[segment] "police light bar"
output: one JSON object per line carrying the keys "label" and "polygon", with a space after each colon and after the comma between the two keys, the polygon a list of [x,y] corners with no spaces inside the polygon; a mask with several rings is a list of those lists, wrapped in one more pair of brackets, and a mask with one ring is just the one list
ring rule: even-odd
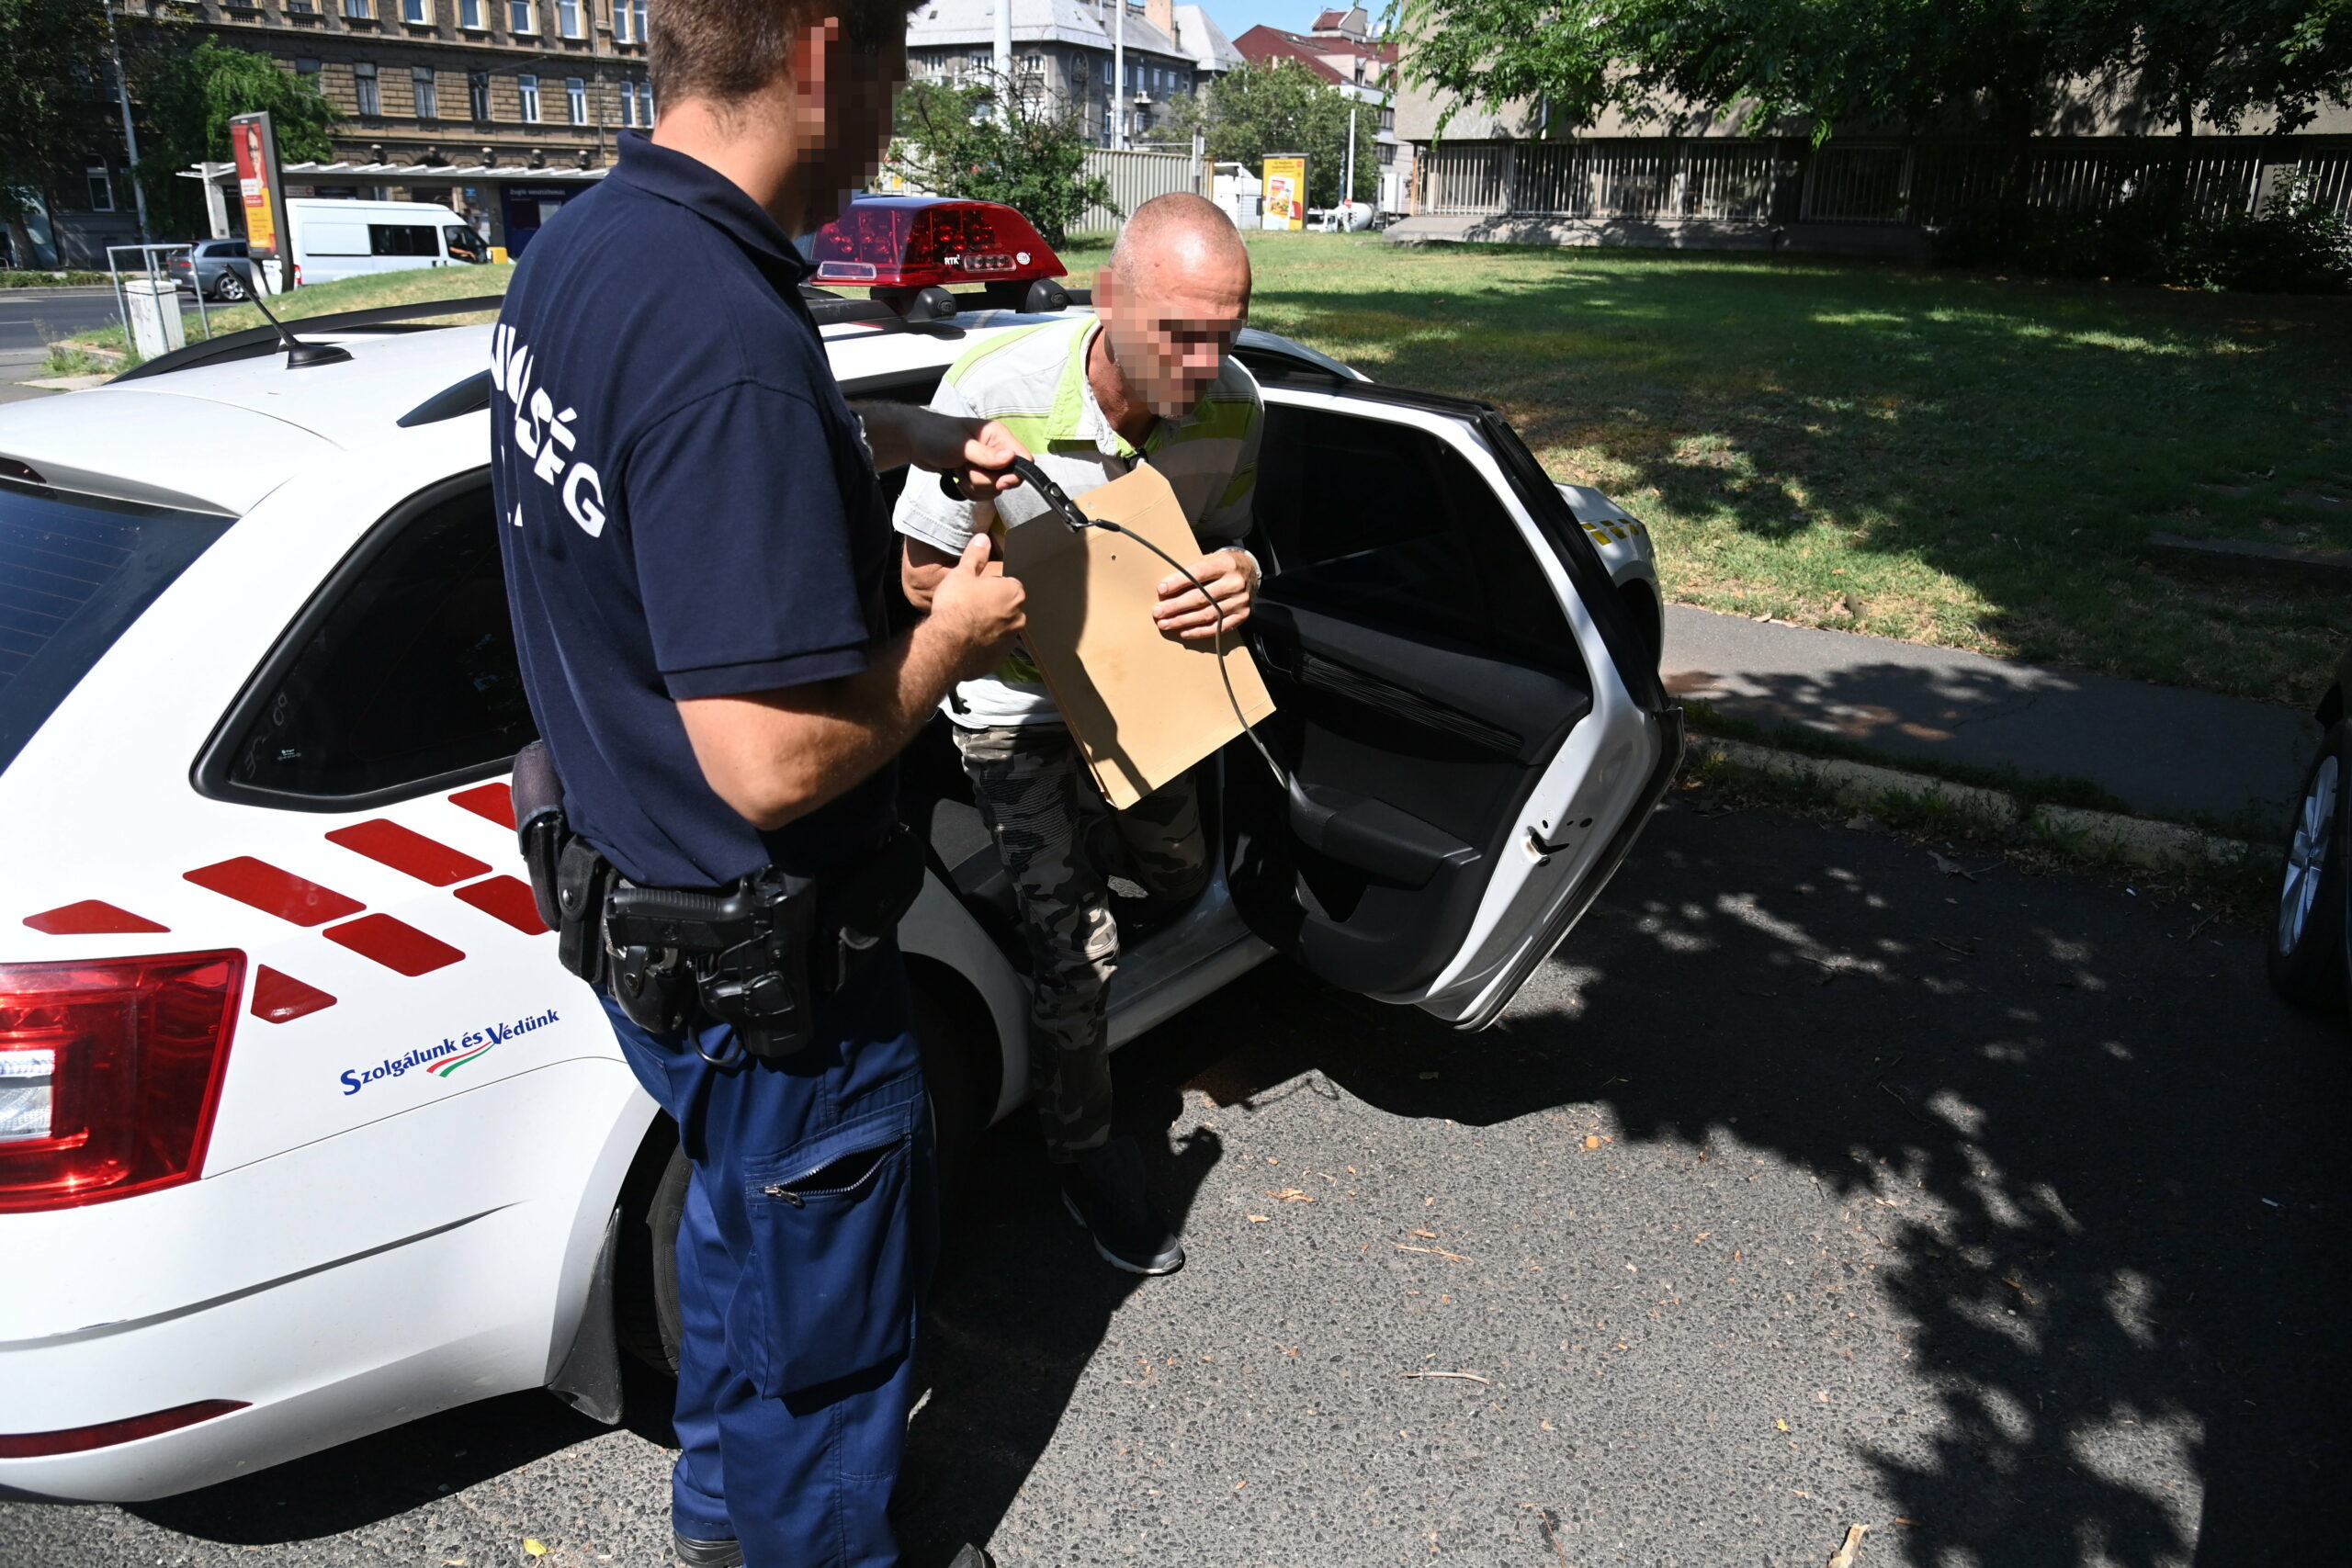
{"label": "police light bar", "polygon": [[991,303],[1020,307],[1035,280],[1057,278],[1067,269],[1030,222],[1013,207],[985,201],[922,197],[859,197],[842,217],[817,232],[809,245],[816,283],[865,286],[883,300],[910,299],[919,290],[972,284],[986,285]]}

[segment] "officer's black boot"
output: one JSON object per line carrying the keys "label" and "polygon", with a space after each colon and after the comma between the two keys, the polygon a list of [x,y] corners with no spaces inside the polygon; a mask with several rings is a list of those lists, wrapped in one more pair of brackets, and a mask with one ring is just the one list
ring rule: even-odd
{"label": "officer's black boot", "polygon": [[734,1539],[699,1540],[673,1533],[673,1550],[678,1562],[687,1568],[742,1568],[744,1558],[740,1541]]}
{"label": "officer's black boot", "polygon": [[1073,1218],[1088,1230],[1102,1258],[1117,1268],[1141,1275],[1165,1275],[1183,1266],[1185,1250],[1151,1205],[1147,1193],[1140,1151],[1130,1138],[1116,1135],[1104,1145],[1084,1153],[1063,1169],[1063,1201]]}

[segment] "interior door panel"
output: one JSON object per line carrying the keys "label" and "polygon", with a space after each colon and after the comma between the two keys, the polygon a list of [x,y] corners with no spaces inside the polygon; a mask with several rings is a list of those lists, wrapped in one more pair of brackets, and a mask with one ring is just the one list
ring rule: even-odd
{"label": "interior door panel", "polygon": [[1494,488],[1444,434],[1329,405],[1274,401],[1269,403],[1256,508],[1259,551],[1270,569],[1250,626],[1278,712],[1260,731],[1298,781],[1304,799],[1285,796],[1251,758],[1238,755],[1227,764],[1228,863],[1236,902],[1252,927],[1322,977],[1351,990],[1391,995],[1424,987],[1460,951],[1500,856],[1519,853],[1514,830],[1531,791],[1594,702],[1589,675],[1560,604]]}

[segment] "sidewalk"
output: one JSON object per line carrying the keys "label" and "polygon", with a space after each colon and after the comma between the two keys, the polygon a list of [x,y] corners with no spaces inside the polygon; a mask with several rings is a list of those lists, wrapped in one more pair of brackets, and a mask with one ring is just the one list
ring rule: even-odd
{"label": "sidewalk", "polygon": [[1667,607],[1663,671],[1674,695],[1704,699],[1719,712],[1770,728],[1792,723],[1859,743],[1894,760],[1923,758],[2090,780],[2144,814],[2176,818],[2200,816],[2238,827],[2250,813],[2275,832],[2295,798],[2317,731],[2308,714],[2288,707],[2054,669],[2010,663],[1981,655],[1841,632],[1799,627],[1672,605]]}

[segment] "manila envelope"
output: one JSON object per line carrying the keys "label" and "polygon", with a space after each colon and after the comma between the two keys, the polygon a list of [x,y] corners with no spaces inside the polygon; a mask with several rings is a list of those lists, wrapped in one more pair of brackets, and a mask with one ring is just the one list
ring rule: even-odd
{"label": "manila envelope", "polygon": [[[1150,618],[1168,564],[1133,540],[1098,530],[1073,531],[1051,511],[1004,531],[1005,570],[1026,588],[1026,644],[1106,799],[1115,810],[1125,810],[1244,733],[1233,704],[1252,727],[1275,709],[1239,630],[1218,638],[1234,700],[1229,701],[1214,644],[1176,641],[1162,636]],[[1156,545],[1185,567],[1203,555],[1167,479],[1146,466],[1077,498],[1085,514],[1116,523]]]}

